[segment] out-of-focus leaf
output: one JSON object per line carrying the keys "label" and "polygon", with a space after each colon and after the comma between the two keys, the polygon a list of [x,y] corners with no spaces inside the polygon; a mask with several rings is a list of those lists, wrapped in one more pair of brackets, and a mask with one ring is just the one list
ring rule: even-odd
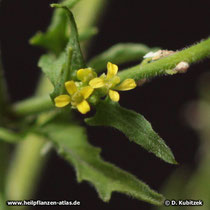
{"label": "out-of-focus leaf", "polygon": [[9,130],[2,127],[0,127],[0,141],[5,141],[9,143],[17,143],[21,141],[22,140],[21,135],[19,135]]}
{"label": "out-of-focus leaf", "polygon": [[191,175],[187,184],[185,184],[185,191],[186,195],[192,199],[197,200],[201,199],[205,205],[201,206],[197,206],[196,209],[201,210],[209,210],[210,208],[210,152],[209,154],[210,146],[210,106],[209,95],[206,93],[209,93],[210,89],[209,83],[210,79],[209,75],[205,74],[205,80],[203,77],[201,81],[204,82],[200,86],[200,91],[201,99],[197,104],[197,111],[196,109],[197,114],[197,118],[193,119],[198,122],[196,123],[200,126],[197,127],[201,141],[200,146],[199,153],[199,164],[196,171],[194,171]]}
{"label": "out-of-focus leaf", "polygon": [[[193,173],[191,178],[189,178],[189,180],[187,184],[185,184],[185,190],[184,188],[185,194],[185,195],[194,200],[202,200],[204,204],[203,206],[197,207],[196,206],[196,210],[209,210],[210,208],[210,177],[210,167],[209,165],[210,155],[207,156],[209,156],[208,159],[204,160],[203,159],[203,163],[200,163],[200,165],[198,169],[195,173]],[[191,209],[189,208],[188,208],[186,209]]]}
{"label": "out-of-focus leaf", "polygon": [[94,36],[98,33],[98,29],[95,27],[89,27],[91,28],[87,28],[83,33],[79,34],[79,39],[80,43],[81,41],[85,41],[88,40]]}
{"label": "out-of-focus leaf", "polygon": [[97,111],[94,117],[86,119],[87,124],[94,126],[110,126],[115,128],[119,130],[125,134],[130,140],[140,145],[145,149],[165,161],[172,164],[176,164],[175,158],[174,158],[173,154],[170,149],[165,143],[152,128],[151,124],[141,115],[131,110],[122,107],[117,103],[106,100],[99,103],[97,107]]}
{"label": "out-of-focus leaf", "polygon": [[155,51],[159,49],[157,48],[150,48],[143,44],[131,43],[120,43],[113,46],[104,52],[93,58],[92,58],[88,64],[88,66],[89,66],[93,68],[98,72],[99,72],[105,69],[107,64],[109,61],[116,64],[121,64],[132,61],[138,60],[140,61],[145,54],[151,51]]}
{"label": "out-of-focus leaf", "polygon": [[9,162],[10,156],[9,158],[10,148],[9,149],[8,144],[5,142],[1,142],[0,140],[0,208],[3,210],[7,210],[5,194],[5,182],[7,175],[7,168],[9,164]]}
{"label": "out-of-focus leaf", "polygon": [[[69,34],[67,21],[68,23],[67,17],[64,10],[56,9],[55,10],[53,14],[51,23],[45,33],[39,32],[34,35],[30,40],[30,44],[37,46],[42,47],[45,49],[58,55],[63,51],[68,41]],[[67,6],[65,7],[71,8],[78,2],[81,0],[65,0],[67,1],[63,1],[62,5]]]}
{"label": "out-of-focus leaf", "polygon": [[85,129],[81,127],[76,125],[66,124],[61,124],[56,121],[44,126],[42,131],[56,144],[56,147],[61,155],[75,167],[78,183],[84,180],[92,183],[96,189],[101,199],[106,202],[110,200],[112,192],[117,191],[147,202],[157,205],[161,205],[163,201],[163,196],[150,189],[147,185],[140,181],[134,176],[123,170],[101,159],[100,154],[100,149],[93,146],[88,143],[85,131]]}
{"label": "out-of-focus leaf", "polygon": [[[190,195],[185,193],[185,187],[187,184],[188,183],[190,174],[189,171],[184,168],[178,168],[167,180],[162,188],[161,192],[165,195],[167,201],[168,200],[170,201],[175,200],[179,200],[190,199],[192,198],[188,196]],[[168,210],[166,209],[173,210],[186,210],[187,207],[183,206],[175,206],[177,205],[165,206],[163,205],[152,209],[155,210]]]}
{"label": "out-of-focus leaf", "polygon": [[8,206],[6,206],[6,201],[4,193],[3,194],[2,190],[0,190],[0,197],[1,209],[3,210],[7,210],[8,208]]}

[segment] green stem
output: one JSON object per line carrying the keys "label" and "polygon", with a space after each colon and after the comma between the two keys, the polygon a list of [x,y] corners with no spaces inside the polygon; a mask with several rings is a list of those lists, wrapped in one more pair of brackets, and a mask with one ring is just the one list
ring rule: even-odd
{"label": "green stem", "polygon": [[7,208],[6,204],[5,203],[5,183],[7,170],[9,162],[9,148],[8,144],[4,142],[0,142],[0,209],[2,209],[6,210]]}
{"label": "green stem", "polygon": [[119,75],[122,80],[129,78],[132,78],[137,81],[141,79],[158,76],[159,75],[164,75],[166,70],[172,69],[179,63],[183,61],[187,62],[188,64],[192,64],[210,56],[210,37],[206,40],[202,41],[199,43],[195,45],[181,51],[177,52],[174,54],[151,63],[143,65],[143,66],[138,65],[128,69],[120,72]]}
{"label": "green stem", "polygon": [[[106,6],[108,3],[108,1],[106,0],[85,0],[87,1],[82,0],[72,9],[73,13],[76,20],[78,30],[79,34],[83,34],[86,30],[92,26],[94,26],[97,24],[106,8]],[[83,54],[87,54],[87,50],[91,43],[92,42],[88,41],[81,44],[81,48],[83,52]]]}
{"label": "green stem", "polygon": [[[48,156],[41,156],[41,150],[44,146],[46,144],[46,140],[41,137],[36,135],[32,133],[29,133],[22,142],[17,145],[14,156],[9,169],[7,178],[6,183],[6,195],[7,199],[13,200],[17,200],[30,199],[33,194],[38,182],[40,177],[41,171],[45,164]],[[51,85],[45,77],[45,79],[41,78],[39,85],[36,92],[36,96],[33,98],[27,99],[14,105],[13,108],[17,115],[21,116],[22,114],[24,117],[25,113],[31,113],[35,114],[39,111],[46,111],[50,107],[51,101],[49,100],[49,96],[47,97],[44,95],[51,89]],[[46,114],[44,113],[39,116],[37,120],[38,120]],[[25,210],[25,207],[20,208]],[[40,96],[40,98],[37,97]]]}
{"label": "green stem", "polygon": [[[84,33],[84,31],[94,25],[95,25],[102,13],[101,14],[102,9],[104,9],[107,2],[104,0],[88,0],[84,1],[80,1],[73,9],[74,14],[75,13],[77,25],[79,29],[80,33]],[[19,116],[23,116],[40,113],[41,112],[49,110],[53,108],[53,104],[48,96],[39,97],[35,96],[17,103],[13,105],[12,109],[15,114]],[[46,85],[50,81],[44,79],[44,82],[40,82],[38,89],[42,89],[42,91],[45,87],[47,89],[43,92],[49,93],[48,92],[47,90],[51,89],[50,84]],[[43,80],[43,77],[41,77],[41,80]],[[49,86],[50,88],[47,87]]]}
{"label": "green stem", "polygon": [[14,113],[19,116],[26,116],[32,114],[38,114],[38,113],[50,110],[55,107],[53,105],[53,104],[49,96],[50,95],[45,95],[47,96],[36,97],[38,96],[32,97],[30,98],[14,104],[12,108]]}
{"label": "green stem", "polygon": [[87,0],[85,1],[81,1],[73,8],[73,12],[75,15],[75,17],[77,24],[78,29],[80,34],[82,33],[92,26],[93,26],[97,23],[100,18],[101,14],[102,14],[106,7],[107,1],[105,0]]}
{"label": "green stem", "polygon": [[24,141],[24,142],[18,145],[13,159],[7,179],[6,186],[7,186],[6,191],[7,198],[10,200],[19,200],[26,199],[26,200],[31,198],[32,190],[36,185],[37,187],[37,181],[41,171],[42,167],[46,161],[46,157],[41,155],[41,150],[46,142],[46,141],[39,136],[38,136],[34,134],[29,134]]}
{"label": "green stem", "polygon": [[[187,62],[190,64],[192,64],[201,60],[209,56],[210,56],[210,38],[201,42],[200,43],[178,52],[168,57],[164,58],[161,59],[152,63],[147,64],[143,66],[138,65],[128,69],[120,72],[119,75],[122,81],[123,80],[128,78],[132,78],[137,81],[141,79],[146,78],[152,77],[165,74],[165,70],[172,69],[180,62],[183,61]],[[18,115],[24,116],[25,115],[34,114],[51,109],[53,106],[51,102],[50,101],[49,97],[45,96],[42,97],[44,98],[39,98],[33,97],[29,99],[25,100],[14,105],[13,108],[14,112]]]}
{"label": "green stem", "polygon": [[3,194],[0,190],[0,197],[1,209],[3,210],[7,210],[8,209],[8,205],[7,207],[5,200],[6,201],[4,194],[4,192]]}
{"label": "green stem", "polygon": [[[10,168],[7,181],[7,199],[24,199],[31,198],[33,192],[40,175],[40,172],[43,167],[46,160],[46,156],[41,156],[40,151],[43,146],[46,142],[38,136],[31,134],[21,143],[17,146],[13,162]],[[43,96],[44,97],[39,99],[35,97],[18,103],[13,106],[13,109],[16,114],[20,116],[23,116],[27,114],[32,114],[47,110],[51,108],[52,104],[50,100]],[[83,22],[80,27],[89,28],[93,23],[95,18],[97,21],[97,16],[100,12],[99,11],[102,7],[104,0],[88,0],[80,2],[86,2],[80,4],[81,8],[74,12],[79,17],[84,17],[78,22],[86,21],[85,23]],[[49,93],[50,86],[46,78],[41,77],[41,81],[38,88],[36,96],[41,96]],[[85,14],[90,14],[87,16],[83,15]],[[42,114],[40,117],[44,116]]]}
{"label": "green stem", "polygon": [[[8,165],[9,159],[9,146],[8,144],[4,142],[0,142],[0,209],[1,207],[4,208],[6,210],[7,208],[7,206],[5,204],[5,182]],[[6,84],[4,77],[4,73],[3,68],[1,57],[1,51],[0,53],[0,125],[2,125],[4,124],[4,120],[7,112],[8,104],[8,100]]]}
{"label": "green stem", "polygon": [[21,140],[19,135],[18,135],[10,130],[2,127],[0,127],[0,141],[1,139],[10,143],[16,143]]}

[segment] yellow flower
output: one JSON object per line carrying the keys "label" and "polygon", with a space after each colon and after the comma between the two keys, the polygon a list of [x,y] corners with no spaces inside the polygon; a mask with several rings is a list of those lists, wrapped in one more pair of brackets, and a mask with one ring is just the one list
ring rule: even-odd
{"label": "yellow flower", "polygon": [[109,62],[107,64],[107,75],[103,74],[99,77],[93,78],[95,79],[90,80],[89,84],[93,89],[101,88],[105,89],[109,96],[112,101],[118,102],[120,98],[120,96],[118,92],[114,90],[125,91],[130,90],[136,87],[136,84],[134,80],[132,79],[127,79],[123,81],[120,85],[118,85],[120,82],[120,78],[121,77],[117,76],[118,68],[118,66]]}
{"label": "yellow flower", "polygon": [[56,108],[57,107],[63,107],[69,104],[78,109],[78,111],[82,113],[82,114],[86,114],[89,110],[90,112],[90,106],[86,99],[90,98],[89,97],[92,93],[94,89],[92,87],[88,86],[83,87],[80,89],[77,87],[75,82],[73,81],[66,81],[65,84],[66,89],[69,94],[70,95],[61,95],[59,96],[54,99]]}
{"label": "yellow flower", "polygon": [[96,71],[95,73],[92,68],[86,68],[84,69],[79,69],[77,72],[77,76],[78,80],[82,81],[84,83],[88,82],[92,79],[96,77],[97,77]]}

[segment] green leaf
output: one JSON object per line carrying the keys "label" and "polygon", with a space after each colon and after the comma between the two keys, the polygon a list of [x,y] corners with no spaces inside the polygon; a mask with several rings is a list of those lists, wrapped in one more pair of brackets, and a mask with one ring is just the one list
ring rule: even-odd
{"label": "green leaf", "polygon": [[[30,40],[30,44],[37,46],[42,47],[45,49],[58,55],[63,51],[68,41],[69,33],[67,26],[68,26],[67,21],[68,21],[66,16],[65,11],[59,9],[55,9],[54,14],[53,12],[52,20],[50,25],[45,33],[39,32],[34,35]],[[72,8],[76,3],[80,1],[81,0],[68,0],[61,3],[64,5],[68,7],[68,8]]]}
{"label": "green leaf", "polygon": [[165,161],[172,164],[176,164],[175,158],[174,158],[173,154],[170,149],[165,143],[152,128],[151,124],[141,115],[131,110],[122,107],[117,103],[106,100],[98,104],[97,109],[96,115],[94,117],[86,119],[87,124],[94,126],[110,126],[116,128],[122,132],[128,137],[130,141],[133,141],[141,146],[148,151],[154,154]]}
{"label": "green leaf", "polygon": [[113,46],[104,52],[90,60],[91,61],[87,65],[93,68],[98,72],[105,69],[107,64],[109,61],[116,64],[121,64],[132,61],[136,61],[141,60],[144,55],[149,52],[158,50],[158,48],[150,48],[145,45],[141,44],[131,43],[120,43]]}
{"label": "green leaf", "polygon": [[58,79],[59,78],[61,74],[63,69],[64,69],[65,63],[66,58],[65,53],[63,53],[57,58],[51,54],[46,54],[40,57],[38,64],[38,65],[42,70],[45,75],[46,75],[53,85],[54,86],[56,86]]}
{"label": "green leaf", "polygon": [[[80,47],[78,35],[78,32],[76,24],[74,17],[72,13],[67,7],[63,6],[60,4],[51,4],[51,7],[55,7],[60,8],[66,11],[66,13],[69,18],[70,23],[71,35],[66,48],[67,52],[68,53],[72,48],[71,63],[69,66],[70,70],[70,76],[75,78],[76,72],[78,69],[86,67],[83,57]],[[67,57],[66,63],[70,62],[70,60],[68,56]]]}
{"label": "green leaf", "polygon": [[71,11],[66,7],[62,6],[58,4],[51,4],[52,7],[60,7],[60,8],[65,10],[69,18],[70,23],[71,35],[69,41],[67,45],[67,51],[70,47],[73,51],[72,50],[71,67],[71,76],[75,76],[75,71],[79,70],[78,69],[86,67],[83,57],[80,47],[78,35],[78,32],[75,20],[73,15]]}
{"label": "green leaf", "polygon": [[85,67],[85,65],[81,51],[78,39],[78,34],[76,24],[73,15],[69,9],[58,4],[53,4],[50,6],[57,7],[58,7],[66,10],[70,21],[71,31],[71,35],[68,43],[65,52],[60,54],[61,55],[57,58],[53,55],[49,54],[42,56],[39,61],[38,65],[46,75],[52,83],[54,87],[54,91],[51,95],[52,100],[53,99],[57,96],[64,93],[65,91],[64,83],[69,80],[71,79],[75,79],[76,71],[81,68]]}
{"label": "green leaf", "polygon": [[79,34],[79,41],[82,42],[80,41],[85,41],[90,39],[98,33],[98,29],[95,27],[90,27],[88,28],[83,32]]}
{"label": "green leaf", "polygon": [[85,131],[85,129],[81,127],[76,125],[66,124],[61,124],[56,119],[55,123],[52,123],[45,126],[42,131],[56,144],[56,147],[61,155],[75,167],[78,182],[84,181],[88,181],[92,183],[96,189],[101,199],[106,202],[110,200],[112,192],[116,191],[119,192],[124,193],[135,198],[157,205],[161,205],[163,201],[163,196],[150,189],[147,185],[140,181],[134,176],[123,170],[101,159],[100,154],[100,149],[93,146],[88,143]]}
{"label": "green leaf", "polygon": [[40,59],[38,65],[42,70],[45,75],[46,75],[53,85],[54,86],[54,90],[52,94],[51,95],[52,99],[56,96],[64,93],[65,91],[64,86],[65,80],[66,82],[69,78],[69,76],[70,70],[69,65],[66,64],[67,59],[69,56],[69,62],[71,59],[71,51],[69,51],[68,55],[64,53],[62,53],[57,59],[54,55],[50,54],[43,55]]}

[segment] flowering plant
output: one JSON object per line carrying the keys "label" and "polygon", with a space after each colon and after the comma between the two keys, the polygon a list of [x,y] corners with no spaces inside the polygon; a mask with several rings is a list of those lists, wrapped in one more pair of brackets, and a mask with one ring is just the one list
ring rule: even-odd
{"label": "flowering plant", "polygon": [[[49,86],[47,90],[38,91],[36,96],[15,104],[10,107],[6,106],[6,97],[2,97],[2,107],[1,116],[5,119],[8,113],[8,126],[1,122],[0,135],[1,140],[20,144],[20,151],[29,151],[31,159],[38,164],[32,170],[41,170],[48,148],[53,148],[76,169],[77,182],[88,181],[93,185],[102,200],[106,202],[110,200],[112,192],[117,191],[128,195],[140,200],[156,205],[162,205],[165,197],[153,190],[146,184],[130,173],[102,159],[100,155],[101,149],[91,145],[88,141],[86,129],[80,119],[76,120],[78,112],[88,126],[108,126],[119,130],[130,140],[169,164],[177,164],[174,155],[163,139],[154,131],[150,123],[140,114],[119,105],[120,95],[118,91],[129,91],[140,86],[151,78],[161,75],[166,76],[187,72],[190,65],[210,56],[210,39],[206,39],[195,45],[180,51],[172,51],[156,49],[151,49],[143,45],[135,44],[125,44],[114,46],[105,52],[86,62],[81,49],[85,49],[81,42],[88,41],[95,33],[95,29],[91,25],[79,34],[72,10],[75,5],[79,4],[79,0],[66,0],[58,4],[50,4],[55,9],[51,24],[45,33],[38,33],[29,40],[31,44],[45,49],[48,52],[40,57],[38,64],[43,73],[41,86]],[[15,166],[20,167],[22,159],[17,159],[22,152],[18,152],[16,161],[11,166],[6,184],[0,192],[0,198],[4,200],[4,193],[16,200],[30,196],[33,180],[35,176],[31,178],[27,167],[23,170],[18,170]],[[118,65],[131,61],[141,59],[143,61],[137,65],[118,72]],[[17,170],[24,174],[26,182],[31,183],[23,186],[12,177],[18,175]],[[16,121],[16,132],[10,127],[11,115]],[[45,155],[39,155],[43,149]],[[102,73],[106,68],[108,73]],[[18,190],[14,192],[14,186]]]}

